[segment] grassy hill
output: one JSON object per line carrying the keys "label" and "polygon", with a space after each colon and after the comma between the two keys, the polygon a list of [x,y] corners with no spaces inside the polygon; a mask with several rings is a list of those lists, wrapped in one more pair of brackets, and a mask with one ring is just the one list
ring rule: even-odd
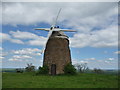
{"label": "grassy hill", "polygon": [[42,76],[44,75],[36,76],[35,74],[31,73],[18,73],[4,72],[3,75],[2,79],[3,81],[3,88],[117,88],[118,86],[118,76],[116,75],[100,74],[88,73],[84,73],[73,76],[65,76],[67,75],[59,76]]}

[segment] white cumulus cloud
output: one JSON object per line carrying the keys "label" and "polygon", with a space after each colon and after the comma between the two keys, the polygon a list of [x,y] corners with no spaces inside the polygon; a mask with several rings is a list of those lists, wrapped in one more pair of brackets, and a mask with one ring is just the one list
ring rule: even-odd
{"label": "white cumulus cloud", "polygon": [[40,52],[41,54],[41,50],[37,48],[24,48],[19,50],[15,50],[11,51],[14,53],[12,54],[23,55],[39,55],[37,56],[41,55]]}
{"label": "white cumulus cloud", "polygon": [[9,41],[13,43],[22,44],[24,44],[24,42],[18,39],[16,39],[12,38],[9,34],[4,33],[0,33],[0,37],[2,38],[0,41],[0,42]]}
{"label": "white cumulus cloud", "polygon": [[28,32],[23,32],[18,30],[15,32],[16,31],[12,31],[8,32],[15,38],[22,39],[36,39],[40,37],[35,34]]}
{"label": "white cumulus cloud", "polygon": [[33,45],[38,46],[36,45],[40,46],[38,45],[43,46],[44,46],[46,42],[47,38],[46,40],[46,37],[36,35],[36,34],[29,32],[24,32],[17,30],[16,32],[14,31],[10,31],[10,34],[15,38],[23,40],[26,39],[27,41],[23,43],[30,45]]}
{"label": "white cumulus cloud", "polygon": [[6,57],[0,56],[0,59],[4,59]]}
{"label": "white cumulus cloud", "polygon": [[[58,12],[59,8],[63,7],[62,8],[62,11],[58,19],[58,24],[66,28],[71,28],[77,30],[77,33],[74,34],[73,37],[70,38],[70,46],[73,47],[78,48],[90,46],[91,47],[116,47],[118,44],[118,31],[117,27],[118,19],[117,17],[118,13],[118,3],[116,2],[108,3],[110,2],[103,2],[99,3],[97,2],[87,3],[89,2],[83,3],[85,2],[77,3],[37,3],[39,2],[35,3],[21,3],[17,2],[17,3],[14,2],[10,3],[6,3],[4,2],[2,6],[3,12],[2,11],[3,17],[3,24],[5,25],[9,24],[10,25],[16,25],[14,26],[21,25],[36,25],[36,26],[40,23],[46,23],[50,25],[53,23],[53,19],[55,19],[56,15]],[[22,40],[27,39],[31,39],[24,43],[26,44],[42,46],[45,44],[46,38],[41,36],[38,36],[32,33],[28,32],[15,31],[11,31],[10,33],[15,39],[10,42],[22,44],[25,42],[17,39],[22,39]],[[9,35],[5,35],[3,39],[6,40],[8,40],[9,39]],[[17,40],[15,41],[16,38]]]}
{"label": "white cumulus cloud", "polygon": [[[44,46],[47,40],[47,38],[42,36],[39,36],[33,33],[29,32],[24,32],[17,30],[19,31],[14,32],[16,31],[10,31],[9,34],[4,33],[0,33],[1,38],[2,38],[0,42],[11,41],[9,42],[20,44],[24,44],[38,46]],[[27,41],[24,41],[25,40]]]}
{"label": "white cumulus cloud", "polygon": [[108,58],[109,61],[111,61],[115,60],[115,58]]}
{"label": "white cumulus cloud", "polygon": [[32,59],[32,57],[27,55],[13,55],[12,58],[9,59],[9,61],[23,61],[27,59]]}
{"label": "white cumulus cloud", "polygon": [[[61,22],[66,20],[70,22],[65,23],[66,26],[77,26],[81,27],[80,24],[84,24],[81,26],[87,26],[87,27],[95,25],[99,25],[99,24],[103,25],[102,23],[106,24],[103,22],[105,21],[107,22],[111,16],[117,14],[117,2],[109,3],[110,2],[106,3],[105,2],[101,3],[97,2],[90,3],[86,2],[76,3],[44,3],[46,2],[38,3],[39,2],[29,3],[31,2],[27,3],[23,2],[24,3],[16,3],[14,2],[10,3],[6,3],[4,2],[2,6],[3,8],[3,24],[11,24],[15,25],[19,24],[26,25],[33,24],[37,24],[39,22],[43,22],[51,24],[53,20],[53,18],[55,18],[58,11],[58,9],[62,7],[62,11],[60,15],[59,20]],[[110,21],[112,19],[111,17]]]}
{"label": "white cumulus cloud", "polygon": [[84,59],[87,60],[96,60],[96,58],[86,58],[88,59]]}
{"label": "white cumulus cloud", "polygon": [[115,51],[117,52],[113,52],[116,54],[120,54],[120,51]]}
{"label": "white cumulus cloud", "polygon": [[94,47],[116,47],[118,44],[118,31],[117,26],[112,26],[110,27],[109,27],[105,29],[95,31],[91,31],[91,32],[87,34],[85,33],[78,33],[74,34],[74,36],[70,38],[71,46],[72,47],[83,47],[87,46]]}

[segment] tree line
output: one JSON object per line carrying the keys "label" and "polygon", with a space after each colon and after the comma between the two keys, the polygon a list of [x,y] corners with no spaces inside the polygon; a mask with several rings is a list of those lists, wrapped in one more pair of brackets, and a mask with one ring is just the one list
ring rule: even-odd
{"label": "tree line", "polygon": [[[74,65],[73,65],[70,63],[68,64],[64,67],[64,72],[65,74],[69,74],[73,75],[79,73],[100,73],[98,74],[105,72],[101,69],[94,68],[93,70],[92,70],[88,68],[87,63],[78,63]],[[24,68],[26,69],[20,69],[22,68],[16,69],[17,74],[18,73],[29,72],[36,72],[37,75],[42,74],[48,74],[49,72],[48,66],[42,66],[41,68],[41,66],[37,69],[37,73],[36,71],[36,67],[31,63],[26,65],[28,66]]]}

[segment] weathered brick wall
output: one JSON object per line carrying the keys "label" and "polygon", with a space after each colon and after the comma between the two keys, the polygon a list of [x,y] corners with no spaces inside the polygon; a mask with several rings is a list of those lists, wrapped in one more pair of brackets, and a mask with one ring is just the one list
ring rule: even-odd
{"label": "weathered brick wall", "polygon": [[49,39],[47,43],[46,48],[44,54],[44,60],[43,65],[45,65],[49,66],[49,74],[51,74],[51,65],[54,64],[56,65],[56,74],[61,74],[65,72],[63,70],[65,65],[69,63],[71,63],[71,58],[69,46],[69,42],[68,37],[64,35],[64,34],[57,31],[58,32],[53,32],[53,33]]}

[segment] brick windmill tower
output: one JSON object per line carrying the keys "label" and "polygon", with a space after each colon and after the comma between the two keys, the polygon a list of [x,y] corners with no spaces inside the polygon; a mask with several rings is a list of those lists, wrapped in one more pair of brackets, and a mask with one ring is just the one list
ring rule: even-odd
{"label": "brick windmill tower", "polygon": [[71,58],[69,46],[69,41],[67,36],[62,33],[64,32],[58,31],[53,31],[53,32],[48,41],[46,45],[45,51],[44,54],[44,58],[43,65],[47,65],[49,68],[49,74],[55,75],[56,74],[60,74],[64,73],[64,66],[69,63],[71,63]]}
{"label": "brick windmill tower", "polygon": [[73,63],[71,61],[71,56],[69,46],[69,41],[68,36],[65,35],[64,32],[77,32],[74,30],[62,29],[58,27],[60,26],[56,26],[58,17],[60,13],[61,9],[60,9],[58,13],[57,17],[54,24],[49,28],[37,28],[34,30],[42,30],[49,31],[48,36],[48,38],[44,48],[42,52],[44,51],[44,55],[43,66],[46,65],[49,67],[49,74],[53,75],[57,74],[61,74],[64,73],[64,66],[69,63]]}

